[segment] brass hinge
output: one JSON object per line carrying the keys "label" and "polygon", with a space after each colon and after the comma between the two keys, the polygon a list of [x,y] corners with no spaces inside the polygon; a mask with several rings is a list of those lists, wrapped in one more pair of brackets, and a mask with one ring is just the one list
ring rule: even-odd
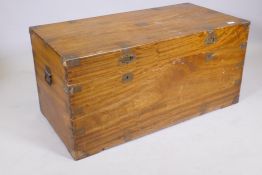
{"label": "brass hinge", "polygon": [[215,32],[212,30],[208,31],[208,32],[207,36],[205,40],[205,44],[210,45],[210,44],[214,44],[217,40],[217,36]]}

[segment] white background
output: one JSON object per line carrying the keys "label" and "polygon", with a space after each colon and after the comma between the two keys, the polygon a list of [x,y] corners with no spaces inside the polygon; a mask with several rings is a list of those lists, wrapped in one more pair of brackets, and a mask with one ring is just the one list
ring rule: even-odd
{"label": "white background", "polygon": [[262,169],[262,44],[262,1],[258,0],[230,0],[209,1],[203,0],[188,1],[239,17],[251,20],[251,30],[244,71],[240,102],[233,106],[213,112],[128,143],[116,147],[79,161],[73,161],[65,147],[46,120],[41,114],[39,109],[28,28],[30,26],[67,20],[83,18],[133,10],[155,7],[179,3],[183,1],[161,0],[99,0],[85,1],[77,0],[67,1],[61,0],[57,1],[51,0],[40,1],[34,0],[0,0],[0,7],[0,175],[7,175],[56,174],[60,175],[75,174],[95,175],[99,174],[126,175],[155,175],[159,174],[170,175],[178,174],[183,175],[195,174],[204,175],[235,175],[262,175]]}

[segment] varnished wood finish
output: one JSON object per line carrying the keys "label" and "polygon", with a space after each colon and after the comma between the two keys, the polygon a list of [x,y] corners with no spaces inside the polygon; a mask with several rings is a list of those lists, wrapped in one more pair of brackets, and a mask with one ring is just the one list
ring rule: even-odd
{"label": "varnished wood finish", "polygon": [[[69,110],[69,97],[65,94],[63,89],[65,85],[65,70],[58,56],[34,31],[30,31],[31,37],[32,48],[34,59],[35,70],[38,90],[40,107],[42,112],[46,117],[67,147],[70,151],[73,150],[74,142],[72,132],[72,127],[70,115]],[[52,73],[52,78],[53,82],[51,87],[45,82],[45,73],[44,75],[45,66],[47,66],[51,69]]]}
{"label": "varnished wood finish", "polygon": [[[43,113],[48,119],[64,142],[75,159],[79,159],[111,147],[137,138],[185,120],[238,102],[249,27],[248,21],[230,16],[191,4],[182,4],[171,6],[105,16],[33,27],[31,29],[31,34],[41,108]],[[43,69],[46,64],[50,67],[54,75],[54,84],[49,86],[44,81],[42,73]],[[134,55],[134,59],[130,63],[121,61],[123,56]],[[212,36],[216,37],[208,40]]]}

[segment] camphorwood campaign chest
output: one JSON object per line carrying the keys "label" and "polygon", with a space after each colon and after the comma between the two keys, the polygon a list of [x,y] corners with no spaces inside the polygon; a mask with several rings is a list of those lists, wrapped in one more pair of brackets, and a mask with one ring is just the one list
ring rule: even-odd
{"label": "camphorwood campaign chest", "polygon": [[41,111],[48,120],[67,147],[73,158],[77,160],[109,148],[129,141],[185,120],[238,102],[250,22],[241,19],[188,3],[175,5],[78,20],[38,26],[30,27],[30,32]]}

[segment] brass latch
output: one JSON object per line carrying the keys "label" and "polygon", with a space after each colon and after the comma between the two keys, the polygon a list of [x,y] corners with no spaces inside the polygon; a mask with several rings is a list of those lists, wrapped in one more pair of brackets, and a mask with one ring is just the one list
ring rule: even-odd
{"label": "brass latch", "polygon": [[122,64],[128,64],[132,62],[133,60],[134,62],[135,56],[134,54],[127,53],[129,54],[125,54],[122,58],[121,56],[120,61]]}

